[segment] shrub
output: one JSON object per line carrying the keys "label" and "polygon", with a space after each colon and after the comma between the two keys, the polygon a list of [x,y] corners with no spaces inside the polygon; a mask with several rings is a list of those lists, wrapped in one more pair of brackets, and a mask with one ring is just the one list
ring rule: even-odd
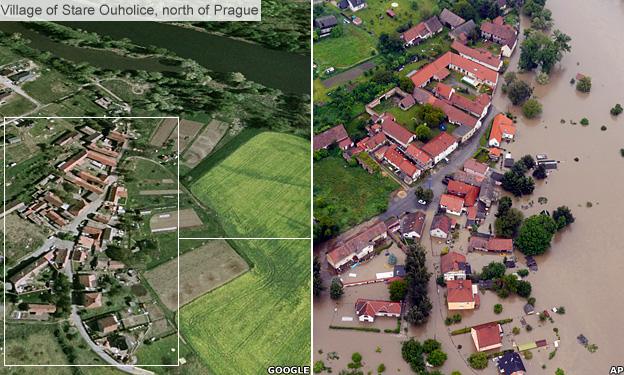
{"label": "shrub", "polygon": [[527,277],[529,274],[529,270],[527,269],[522,269],[517,272],[519,276],[523,277]]}
{"label": "shrub", "polygon": [[377,372],[380,374],[384,372],[385,372],[386,368],[384,364],[382,363],[378,365]]}
{"label": "shrub", "polygon": [[469,356],[468,361],[471,367],[475,369],[483,369],[487,367],[488,365],[488,357],[486,353],[482,353],[481,352],[477,353],[474,353]]}
{"label": "shrub", "polygon": [[618,103],[610,110],[611,115],[616,116],[617,116],[623,112],[624,110],[622,106]]}
{"label": "shrub", "polygon": [[512,332],[515,336],[516,335],[520,334],[520,328],[518,327],[513,327]]}
{"label": "shrub", "polygon": [[581,92],[585,93],[589,93],[591,89],[592,84],[591,79],[591,77],[587,76],[585,76],[581,78],[576,82],[576,89]]}
{"label": "shrub", "polygon": [[543,109],[541,103],[540,103],[535,99],[529,99],[523,104],[522,109],[524,116],[530,119],[537,117],[541,114]]}
{"label": "shrub", "polygon": [[442,366],[447,359],[448,357],[446,353],[439,349],[436,349],[429,353],[427,357],[427,362],[433,366],[434,367],[438,367]]}
{"label": "shrub", "polygon": [[525,328],[527,332],[528,332],[532,331],[533,327],[532,326],[528,324]]}
{"label": "shrub", "polygon": [[314,364],[313,368],[313,372],[317,374],[320,373],[326,369],[325,365],[323,361],[316,361]]}
{"label": "shrub", "polygon": [[522,352],[522,353],[525,359],[529,360],[533,358],[533,355],[531,351],[527,350],[525,351]]}
{"label": "shrub", "polygon": [[333,299],[338,299],[344,294],[343,285],[340,279],[336,277],[336,278],[332,279],[331,285],[330,288],[330,297]]}
{"label": "shrub", "polygon": [[495,304],[493,310],[495,314],[499,314],[502,313],[503,309],[503,306],[500,304]]}
{"label": "shrub", "polygon": [[584,126],[588,126],[589,124],[589,120],[587,118],[583,118],[580,120],[580,124]]}
{"label": "shrub", "polygon": [[604,125],[602,125],[600,129],[602,130],[600,131],[606,131],[607,129],[608,128]]}

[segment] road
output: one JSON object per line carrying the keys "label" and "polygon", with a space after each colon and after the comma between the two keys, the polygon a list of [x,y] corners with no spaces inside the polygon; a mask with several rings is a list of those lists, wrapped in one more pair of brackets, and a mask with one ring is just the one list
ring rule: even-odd
{"label": "road", "polygon": [[[436,167],[422,184],[423,187],[432,189],[434,194],[434,200],[428,204],[437,207],[440,197],[445,191],[446,188],[443,182],[445,175],[450,174],[462,169],[464,162],[473,156],[479,148],[479,142],[481,137],[484,133],[495,115],[500,111],[492,105],[483,120],[481,128],[465,143],[459,146],[449,157],[450,161],[447,163],[442,162]],[[387,210],[378,216],[379,219],[385,220],[393,216],[397,217],[406,212],[428,208],[419,204],[414,194],[416,187],[412,187],[407,190],[407,196],[402,199],[391,197]]]}

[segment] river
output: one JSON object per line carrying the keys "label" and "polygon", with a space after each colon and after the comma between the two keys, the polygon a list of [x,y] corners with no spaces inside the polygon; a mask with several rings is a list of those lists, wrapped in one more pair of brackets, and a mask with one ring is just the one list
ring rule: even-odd
{"label": "river", "polygon": [[[194,60],[206,68],[218,72],[240,72],[249,79],[269,87],[279,89],[285,92],[308,94],[310,89],[310,56],[269,49],[260,45],[163,23],[133,22],[68,22],[62,24],[109,36],[114,39],[128,38],[137,44],[145,46],[152,45],[170,50],[180,57]],[[33,47],[51,52],[60,57],[77,62],[85,61],[99,67],[114,69],[136,69],[152,71],[170,71],[176,69],[155,58],[136,58],[126,57],[107,51],[69,46],[52,40],[17,23],[4,22],[0,24],[0,31],[21,33],[31,40]]]}

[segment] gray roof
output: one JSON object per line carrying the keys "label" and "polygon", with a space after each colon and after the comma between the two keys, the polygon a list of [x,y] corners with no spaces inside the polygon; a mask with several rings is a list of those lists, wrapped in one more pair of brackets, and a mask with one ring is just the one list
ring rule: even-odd
{"label": "gray roof", "polygon": [[526,369],[518,352],[508,352],[501,357],[498,362],[498,366],[501,371],[505,374],[512,374],[519,371],[526,372]]}
{"label": "gray roof", "polygon": [[458,137],[462,137],[470,132],[473,128],[465,125],[460,125],[460,126],[456,128],[453,132],[453,136],[454,135]]}
{"label": "gray roof", "polygon": [[317,18],[316,18],[314,22],[316,27],[319,28],[323,29],[324,28],[333,27],[337,25],[337,20],[335,16],[333,15],[328,15],[330,16],[325,16]]}
{"label": "gray roof", "polygon": [[443,27],[442,23],[440,21],[437,16],[434,16],[424,21],[424,23],[426,27],[430,32],[435,33],[440,32]]}
{"label": "gray roof", "polygon": [[440,18],[441,22],[448,25],[452,28],[455,28],[459,26],[465,22],[465,20],[451,11],[445,8],[440,14],[439,18]]}
{"label": "gray roof", "polygon": [[461,25],[450,32],[451,36],[455,38],[459,37],[460,34],[465,33],[466,35],[470,34],[473,30],[475,30],[477,26],[473,20],[469,20]]}
{"label": "gray roof", "polygon": [[351,5],[352,7],[356,7],[362,4],[366,3],[366,1],[364,0],[347,0]]}

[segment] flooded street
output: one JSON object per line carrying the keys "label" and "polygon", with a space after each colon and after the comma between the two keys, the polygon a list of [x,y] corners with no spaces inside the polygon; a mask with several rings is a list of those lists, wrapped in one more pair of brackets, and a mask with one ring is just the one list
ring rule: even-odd
{"label": "flooded street", "polygon": [[[353,352],[362,353],[365,371],[375,371],[379,363],[384,363],[389,374],[413,373],[401,356],[401,342],[412,336],[421,341],[431,337],[440,340],[449,360],[440,369],[444,374],[458,369],[463,374],[498,374],[492,361],[485,371],[471,370],[464,359],[476,351],[469,335],[450,336],[448,331],[500,319],[513,318],[514,322],[504,325],[504,349],[510,349],[512,340],[518,345],[545,338],[550,346],[532,351],[534,359],[524,360],[529,374],[552,374],[559,366],[569,374],[608,374],[611,365],[623,365],[624,329],[621,319],[624,308],[624,290],[621,286],[621,269],[624,264],[624,253],[619,232],[624,226],[622,187],[624,183],[624,158],[619,154],[624,145],[624,114],[617,119],[608,112],[616,103],[624,104],[623,50],[620,39],[624,34],[624,3],[620,1],[549,0],[546,5],[552,12],[556,28],[571,36],[572,49],[553,70],[549,85],[539,86],[531,73],[519,76],[535,87],[535,95],[543,105],[543,115],[537,120],[525,120],[498,88],[494,98],[494,108],[518,115],[516,142],[505,146],[515,158],[543,153],[560,162],[558,170],[551,172],[546,182],[538,182],[534,193],[528,198],[514,199],[514,207],[521,209],[526,217],[546,209],[551,212],[562,204],[570,207],[577,221],[557,236],[547,255],[536,257],[540,271],[531,273],[526,279],[532,283],[537,312],[561,306],[565,306],[565,315],[551,314],[555,322],[541,323],[536,315],[525,316],[522,309],[526,301],[516,296],[501,300],[492,291],[481,295],[481,309],[461,313],[463,322],[448,327],[443,323],[448,313],[445,304],[444,289],[438,289],[435,283],[440,251],[445,245],[430,240],[428,233],[434,211],[433,206],[428,209],[423,244],[427,251],[427,262],[433,274],[428,293],[434,306],[426,326],[401,331],[401,335],[327,329],[336,319],[335,303],[325,294],[314,301],[314,360],[322,360],[336,373],[345,368]],[[388,298],[384,283],[346,289],[341,303],[350,305],[351,316],[355,316],[352,303],[359,298]],[[491,261],[502,261],[501,256],[466,253],[468,233],[463,228],[461,237],[453,249],[467,255],[475,271]],[[592,77],[591,94],[580,94],[570,82],[578,72]],[[598,346],[597,352],[591,353],[576,341],[579,334],[584,334],[590,343]],[[511,335],[512,327],[522,327],[520,320],[523,316],[534,329],[529,333],[523,328],[518,336]],[[556,336],[552,328],[558,328],[561,341],[555,356],[549,359]],[[519,47],[514,54],[508,71],[516,71],[520,52]],[[505,308],[501,315],[495,315],[491,306],[501,302]],[[328,362],[327,353],[335,350],[341,359]],[[490,214],[480,231],[486,232],[494,217]],[[517,253],[520,268],[526,268],[522,254]],[[538,203],[538,197],[546,197],[549,201],[544,205]],[[588,126],[579,125],[584,116],[590,121]]]}

